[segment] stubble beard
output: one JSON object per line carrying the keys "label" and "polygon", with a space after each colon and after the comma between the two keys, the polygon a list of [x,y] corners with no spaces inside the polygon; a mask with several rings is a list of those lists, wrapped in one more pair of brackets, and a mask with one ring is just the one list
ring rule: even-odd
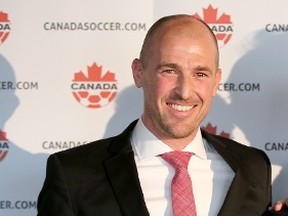
{"label": "stubble beard", "polygon": [[[175,119],[177,120],[175,121],[179,123],[174,123],[169,122],[169,118],[163,114],[159,113],[159,112],[154,115],[154,118],[152,118],[152,123],[157,132],[165,138],[172,138],[177,139],[186,138],[193,134],[200,126],[202,122],[205,118],[207,116],[209,109],[209,105],[206,109],[199,113],[198,114],[195,118],[195,119],[187,123],[188,122],[183,122],[183,119]],[[181,124],[180,128],[178,125]],[[185,124],[187,126],[182,126]]]}
{"label": "stubble beard", "polygon": [[[177,124],[169,123],[169,120],[165,116],[158,113],[153,120],[154,128],[155,126],[156,130],[163,134],[163,137],[167,138],[171,138],[178,139],[185,138],[189,136],[198,128],[199,124],[198,125],[199,119],[197,119],[194,121],[190,123],[181,123],[181,119],[177,119],[180,121]],[[185,124],[187,125],[184,127],[181,125],[183,127],[180,127],[179,129],[178,124]]]}

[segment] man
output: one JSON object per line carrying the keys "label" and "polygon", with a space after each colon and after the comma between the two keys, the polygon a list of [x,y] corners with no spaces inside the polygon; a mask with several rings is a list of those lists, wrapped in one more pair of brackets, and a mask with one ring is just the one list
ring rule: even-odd
{"label": "man", "polygon": [[189,15],[176,15],[162,18],[153,25],[147,34],[143,44],[139,59],[135,59],[132,63],[133,78],[136,86],[143,89],[144,95],[144,110],[141,118],[134,122],[121,134],[117,136],[93,142],[84,146],[57,153],[50,156],[47,163],[47,175],[38,200],[38,216],[45,216],[141,216],[172,216],[174,209],[171,197],[171,182],[175,172],[172,166],[160,156],[167,152],[193,152],[189,165],[189,172],[192,182],[197,215],[219,215],[223,216],[246,215],[263,215],[271,204],[271,171],[269,158],[262,151],[239,144],[232,140],[210,134],[200,129],[200,124],[207,114],[210,108],[212,100],[216,93],[221,76],[221,71],[219,67],[219,53],[217,43],[213,33],[205,23]]}

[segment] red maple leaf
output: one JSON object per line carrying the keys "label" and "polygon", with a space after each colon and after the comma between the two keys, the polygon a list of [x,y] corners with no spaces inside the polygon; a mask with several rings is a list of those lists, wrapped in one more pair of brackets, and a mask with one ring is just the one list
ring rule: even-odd
{"label": "red maple leaf", "polygon": [[8,14],[1,11],[0,12],[0,22],[9,22],[8,18]]}
{"label": "red maple leaf", "polygon": [[0,140],[7,140],[6,136],[6,132],[5,132],[0,129]]}
{"label": "red maple leaf", "polygon": [[224,13],[218,18],[217,19],[218,9],[213,9],[212,5],[209,5],[207,9],[203,9],[203,18],[201,18],[197,12],[194,16],[200,19],[203,19],[206,23],[213,24],[220,24],[218,23],[227,24],[231,24],[230,16]]}
{"label": "red maple leaf", "polygon": [[88,73],[87,77],[82,71],[80,71],[74,74],[74,80],[72,81],[79,81],[86,82],[95,81],[102,82],[100,81],[108,82],[106,81],[114,82],[116,81],[115,76],[115,74],[109,71],[107,71],[103,76],[102,73],[102,66],[98,66],[96,63],[92,63],[94,64],[90,67],[88,65]]}
{"label": "red maple leaf", "polygon": [[[204,130],[210,133],[217,135],[217,131],[217,126],[213,127],[211,123],[209,123],[204,127],[202,127]],[[219,134],[218,135],[219,135],[223,137],[230,138],[230,134],[223,131]]]}

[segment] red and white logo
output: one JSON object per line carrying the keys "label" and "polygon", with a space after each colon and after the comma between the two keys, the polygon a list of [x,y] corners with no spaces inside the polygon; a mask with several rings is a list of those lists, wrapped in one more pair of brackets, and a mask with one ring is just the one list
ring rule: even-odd
{"label": "red and white logo", "polygon": [[80,104],[88,108],[101,108],[105,106],[111,102],[115,97],[117,93],[117,81],[115,77],[115,73],[108,71],[103,74],[102,66],[98,66],[95,62],[91,67],[87,66],[87,73],[80,71],[75,73],[73,81],[71,85],[74,97]]}
{"label": "red and white logo", "polygon": [[224,131],[220,132],[222,133],[217,134],[217,126],[212,127],[214,126],[210,123],[209,123],[204,127],[202,127],[204,130],[215,135],[219,135],[223,137],[230,138],[230,134]]}
{"label": "red and white logo", "polygon": [[4,12],[0,11],[0,45],[7,39],[10,33],[10,24],[8,18],[8,14]]}
{"label": "red and white logo", "polygon": [[233,32],[232,24],[230,15],[225,14],[227,13],[218,14],[218,9],[213,8],[211,4],[207,7],[209,8],[203,9],[203,14],[201,17],[198,13],[194,14],[194,16],[200,19],[201,19],[208,24],[214,33],[217,39],[219,47],[222,47],[226,45],[230,40],[232,36]]}
{"label": "red and white logo", "polygon": [[0,162],[2,162],[4,160],[8,153],[9,147],[9,142],[7,138],[6,137],[6,133],[0,129]]}

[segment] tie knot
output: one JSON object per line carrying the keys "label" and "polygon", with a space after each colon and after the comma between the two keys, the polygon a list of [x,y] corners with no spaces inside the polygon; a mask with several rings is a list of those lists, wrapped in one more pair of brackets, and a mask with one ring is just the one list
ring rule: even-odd
{"label": "tie knot", "polygon": [[192,155],[193,154],[189,152],[177,151],[173,151],[171,152],[165,153],[161,155],[160,156],[167,162],[176,169],[176,168],[180,167],[183,167],[187,169],[188,165],[188,163]]}

